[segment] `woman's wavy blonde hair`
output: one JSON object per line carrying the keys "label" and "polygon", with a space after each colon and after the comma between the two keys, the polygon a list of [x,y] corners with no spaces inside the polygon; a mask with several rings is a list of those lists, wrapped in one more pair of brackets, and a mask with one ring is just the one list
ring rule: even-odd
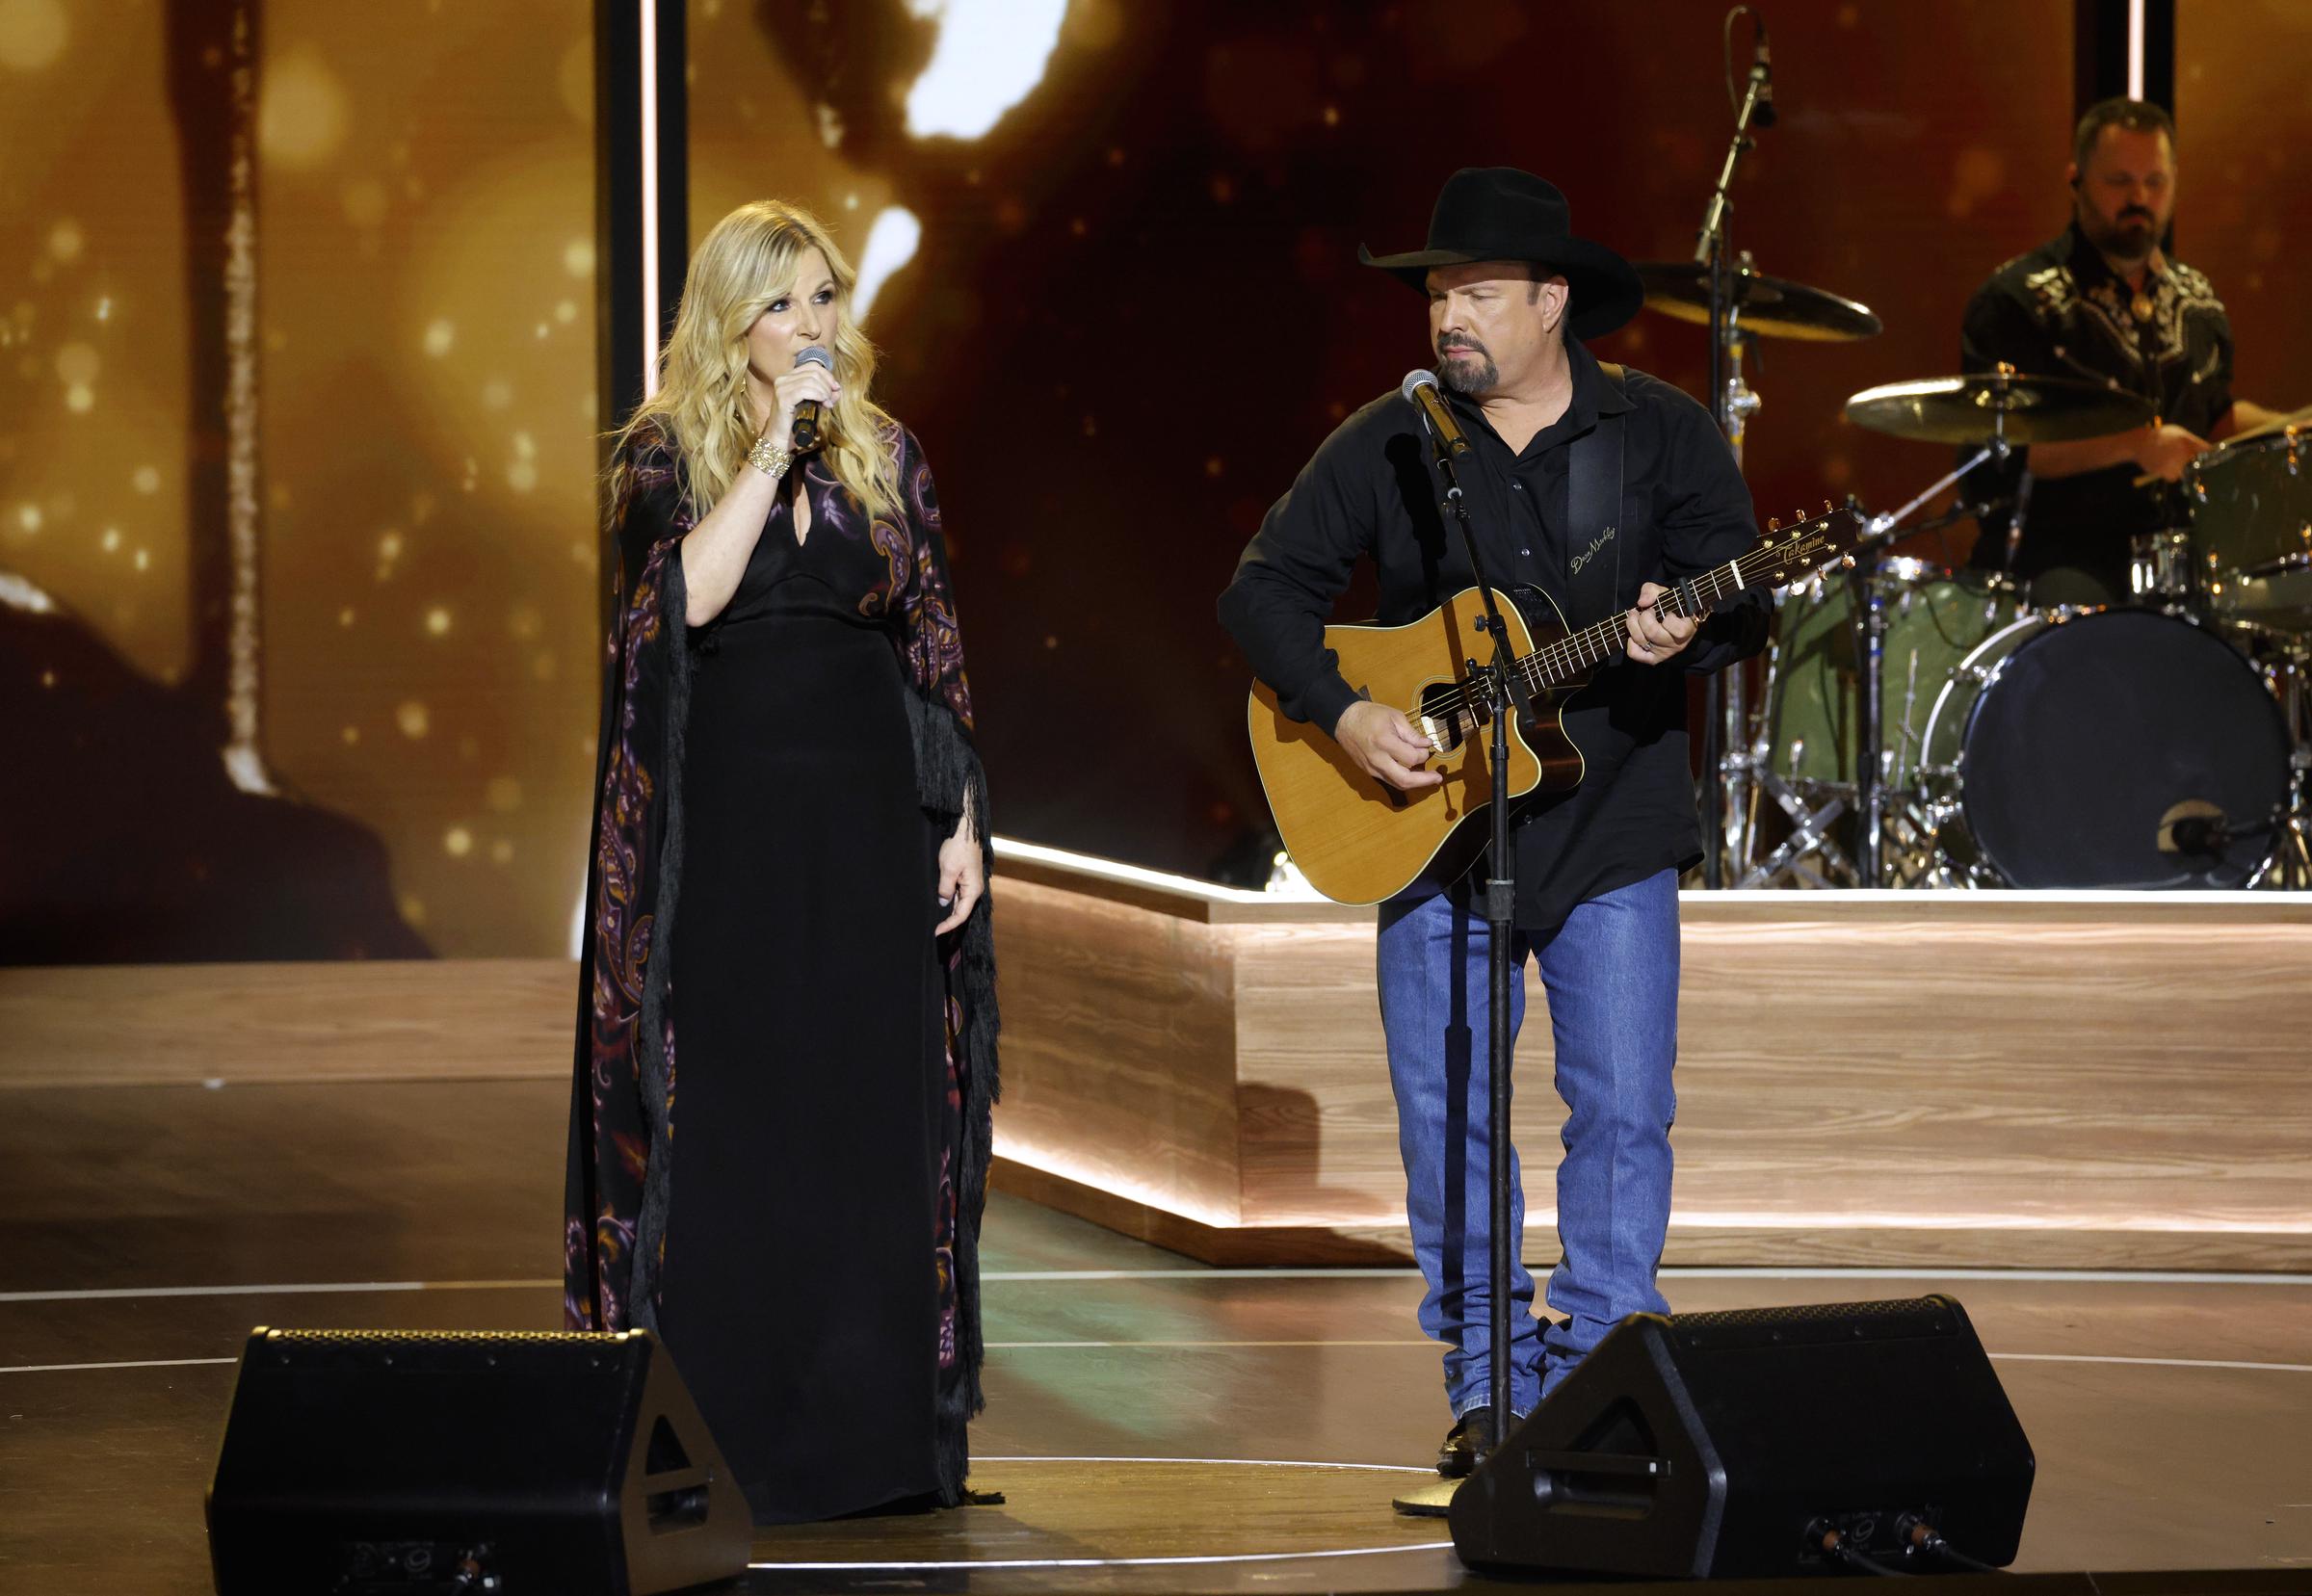
{"label": "woman's wavy blonde hair", "polygon": [[850,312],[857,275],[822,223],[801,207],[775,200],[757,200],[739,207],[720,221],[700,244],[689,266],[675,323],[662,356],[660,387],[615,434],[612,504],[622,504],[631,443],[638,432],[655,426],[678,449],[683,486],[698,518],[709,512],[744,466],[756,431],[748,403],[748,331],[772,302],[796,291],[801,257],[813,247],[822,252],[835,284],[835,331],[828,341],[841,392],[824,432],[823,457],[837,481],[876,518],[893,514],[901,497],[896,454],[884,436],[893,420],[868,397],[878,353]]}

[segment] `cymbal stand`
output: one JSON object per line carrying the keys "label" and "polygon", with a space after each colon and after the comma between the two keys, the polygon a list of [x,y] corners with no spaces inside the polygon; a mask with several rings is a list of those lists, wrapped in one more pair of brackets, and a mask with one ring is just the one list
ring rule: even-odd
{"label": "cymbal stand", "polygon": [[[1749,694],[1749,668],[1747,661],[1732,665],[1710,678],[1709,690],[1719,698],[1721,808],[1711,822],[1722,828],[1726,877],[1745,872],[1754,849],[1759,756]],[[1738,303],[1728,311],[1722,331],[1724,382],[1723,426],[1738,470],[1744,470],[1747,420],[1763,406],[1763,398],[1747,384],[1745,365],[1750,338],[1741,324],[1741,308]],[[1740,253],[1745,270],[1751,266],[1749,251]],[[1772,668],[1770,664],[1766,680],[1771,693]]]}
{"label": "cymbal stand", "polygon": [[[1852,568],[1858,665],[1856,810],[1859,824],[1857,885],[1875,888],[1886,885],[1884,838],[1886,815],[1883,694],[1883,657],[1888,619],[1886,599],[1881,585],[1876,581],[1875,562],[1857,559]],[[1867,521],[1857,551],[1895,540],[1901,523],[1941,492],[1986,462],[2006,460],[2011,447],[2005,433],[2005,409],[1992,408],[1992,436],[1976,454],[1895,510]]]}
{"label": "cymbal stand", "polygon": [[[1771,125],[1774,118],[1773,103],[1766,96],[1772,80],[1761,49],[1737,110],[1731,138],[1697,240],[1694,260],[1708,265],[1710,280],[1710,402],[1714,418],[1733,448],[1739,467],[1743,422],[1729,409],[1735,389],[1741,385],[1739,357],[1742,346],[1726,259],[1730,190],[1741,156],[1752,146],[1750,128]],[[1739,838],[1742,828],[1732,824],[1724,765],[1725,754],[1746,741],[1726,736],[1728,726],[1741,728],[1725,684],[1730,672],[1719,671],[1705,678],[1701,809],[1705,818],[1702,869],[1704,886],[1715,889],[1724,885],[1728,837]],[[1735,357],[1730,380],[1726,364],[1729,354]]]}

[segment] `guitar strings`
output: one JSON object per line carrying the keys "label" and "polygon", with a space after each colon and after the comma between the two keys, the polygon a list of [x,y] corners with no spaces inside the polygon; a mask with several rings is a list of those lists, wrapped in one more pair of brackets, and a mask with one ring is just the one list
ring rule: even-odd
{"label": "guitar strings", "polygon": [[[1629,613],[1620,612],[1580,633],[1570,634],[1511,663],[1528,691],[1538,691],[1593,665],[1602,665],[1627,648]],[[1735,582],[1730,589],[1719,568],[1672,588],[1655,601],[1655,611],[1671,618],[1686,618],[1688,600],[1697,600],[1705,607],[1749,587],[1763,570],[1785,563],[1791,551],[1757,548],[1734,561]],[[1466,738],[1484,725],[1480,707],[1471,701],[1468,682],[1462,682],[1420,709],[1419,719],[1426,722],[1445,721]],[[1448,751],[1432,734],[1424,739],[1440,753]],[[1706,599],[1701,592],[1706,582],[1710,590]]]}

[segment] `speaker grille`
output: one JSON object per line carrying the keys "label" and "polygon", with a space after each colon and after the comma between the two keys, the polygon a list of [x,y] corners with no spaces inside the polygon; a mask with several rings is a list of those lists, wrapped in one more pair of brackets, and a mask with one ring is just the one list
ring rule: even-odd
{"label": "speaker grille", "polygon": [[613,1333],[462,1330],[340,1330],[266,1328],[258,1332],[269,1346],[308,1347],[444,1347],[557,1344],[606,1349],[621,1346],[638,1333],[629,1331]]}
{"label": "speaker grille", "polygon": [[647,1353],[648,1335],[638,1331],[604,1333],[546,1331],[339,1329],[277,1329],[259,1327],[250,1338],[245,1358],[279,1368],[482,1373],[501,1369],[584,1371],[637,1365]]}
{"label": "speaker grille", "polygon": [[1682,1344],[1696,1348],[1781,1345],[1820,1345],[1833,1342],[1950,1336],[1958,1333],[1964,1319],[1954,1300],[1937,1295],[1919,1298],[1747,1309],[1669,1316],[1668,1332]]}

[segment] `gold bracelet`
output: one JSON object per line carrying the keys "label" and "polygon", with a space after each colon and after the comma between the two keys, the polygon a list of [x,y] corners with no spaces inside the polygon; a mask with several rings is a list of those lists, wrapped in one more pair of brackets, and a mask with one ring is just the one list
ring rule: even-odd
{"label": "gold bracelet", "polygon": [[784,477],[794,459],[791,451],[778,445],[767,434],[757,438],[749,449],[747,458],[749,465],[775,480]]}

